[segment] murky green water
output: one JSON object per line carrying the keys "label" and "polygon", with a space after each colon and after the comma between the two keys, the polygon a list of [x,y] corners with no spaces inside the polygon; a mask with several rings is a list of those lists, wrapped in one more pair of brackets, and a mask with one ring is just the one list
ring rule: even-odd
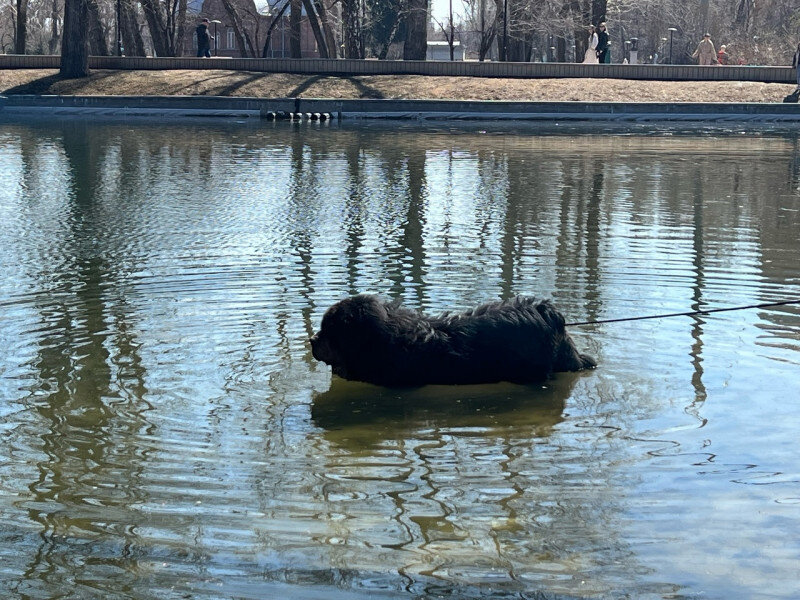
{"label": "murky green water", "polygon": [[571,322],[800,298],[800,139],[797,133],[580,132],[538,135],[535,128],[435,130],[422,128],[247,126],[208,124],[92,124],[0,123],[0,591],[5,598],[325,598],[384,597],[795,598],[800,596],[800,310],[798,306],[572,328],[577,344],[598,358],[601,367],[591,373],[562,375],[539,386],[430,387],[401,393],[337,380],[311,356],[307,341],[328,305],[348,294],[371,290],[435,313],[521,292],[553,298]]}

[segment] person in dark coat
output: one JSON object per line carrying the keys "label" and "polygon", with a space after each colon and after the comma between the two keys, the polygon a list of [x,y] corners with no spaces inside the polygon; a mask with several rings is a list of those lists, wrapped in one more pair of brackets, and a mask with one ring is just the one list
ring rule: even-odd
{"label": "person in dark coat", "polygon": [[609,35],[607,31],[606,22],[601,22],[598,27],[598,39],[597,50],[598,60],[600,64],[610,63],[611,61],[609,45]]}
{"label": "person in dark coat", "polygon": [[209,19],[205,18],[201,20],[201,24],[197,26],[196,30],[197,44],[197,57],[204,57],[208,58],[211,56],[210,51],[210,36],[208,28],[209,23]]}

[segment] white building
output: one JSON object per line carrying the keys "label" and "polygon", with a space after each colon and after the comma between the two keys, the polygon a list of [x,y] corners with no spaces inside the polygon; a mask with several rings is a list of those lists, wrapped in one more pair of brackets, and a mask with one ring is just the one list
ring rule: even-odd
{"label": "white building", "polygon": [[[427,44],[427,49],[426,60],[433,60],[450,61],[450,48],[448,42],[444,41],[429,41]],[[453,45],[453,58],[457,61],[463,61],[465,56],[464,54],[464,50],[459,41],[455,41]]]}

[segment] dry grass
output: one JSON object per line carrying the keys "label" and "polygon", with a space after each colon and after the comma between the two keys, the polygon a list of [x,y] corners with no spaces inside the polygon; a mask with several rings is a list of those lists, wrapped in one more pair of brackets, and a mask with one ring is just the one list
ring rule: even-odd
{"label": "dry grass", "polygon": [[60,80],[54,70],[0,69],[0,94],[109,95],[196,95],[266,97],[425,99],[543,101],[656,102],[779,102],[795,88],[791,85],[750,82],[702,82],[636,81],[612,79],[499,79],[491,78],[404,76],[365,76],[343,77],[261,73],[222,70],[216,71],[94,71],[88,79]]}

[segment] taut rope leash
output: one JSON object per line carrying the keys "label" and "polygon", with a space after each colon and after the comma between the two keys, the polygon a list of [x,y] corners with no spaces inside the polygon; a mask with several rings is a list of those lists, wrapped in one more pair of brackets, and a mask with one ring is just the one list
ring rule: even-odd
{"label": "taut rope leash", "polygon": [[719,308],[702,310],[662,314],[601,320],[567,323],[566,326],[576,326],[600,324],[667,318],[681,316],[692,316],[712,314],[712,313],[773,307],[800,304],[800,299],[783,301],[723,308]]}

